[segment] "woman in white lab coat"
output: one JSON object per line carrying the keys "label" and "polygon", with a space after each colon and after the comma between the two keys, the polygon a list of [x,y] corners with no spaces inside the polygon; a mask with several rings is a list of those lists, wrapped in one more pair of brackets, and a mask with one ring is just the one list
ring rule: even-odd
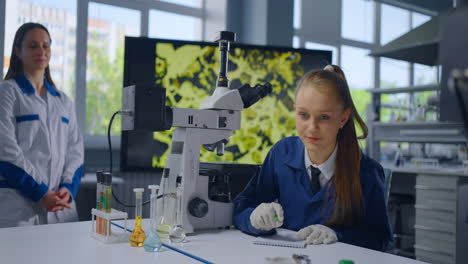
{"label": "woman in white lab coat", "polygon": [[0,84],[0,148],[0,227],[6,227],[76,221],[78,217],[74,200],[78,189],[83,171],[83,140],[78,127],[73,103],[65,94],[56,88],[51,78],[49,64],[51,53],[51,40],[49,32],[43,25],[35,23],[25,23],[17,30],[14,40],[9,68],[4,80]]}

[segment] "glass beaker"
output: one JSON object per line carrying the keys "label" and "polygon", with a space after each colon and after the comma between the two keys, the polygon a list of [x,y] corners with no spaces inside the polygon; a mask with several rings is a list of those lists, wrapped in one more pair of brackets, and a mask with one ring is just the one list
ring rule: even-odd
{"label": "glass beaker", "polygon": [[180,243],[184,241],[186,237],[186,234],[184,229],[182,225],[183,217],[182,219],[183,214],[182,197],[183,193],[181,184],[178,184],[176,193],[177,195],[177,200],[176,223],[172,228],[169,234],[169,238],[171,242],[176,243]]}
{"label": "glass beaker", "polygon": [[150,231],[148,235],[144,241],[144,249],[148,252],[157,252],[161,250],[162,243],[159,236],[157,232],[157,226],[158,222],[157,215],[157,195],[159,187],[158,185],[150,185],[147,187],[151,190],[150,203]]}
{"label": "glass beaker", "polygon": [[141,224],[142,220],[142,195],[145,189],[141,188],[134,188],[136,199],[135,206],[136,204],[135,211],[135,225],[130,237],[130,245],[133,247],[142,247],[146,236]]}
{"label": "glass beaker", "polygon": [[158,209],[160,213],[160,218],[159,222],[157,226],[157,231],[160,238],[168,238],[169,233],[176,222],[176,218],[177,198],[175,187],[171,189],[169,173],[165,173],[170,169],[164,169],[163,176],[161,180],[162,191],[162,195],[161,202],[158,202]]}

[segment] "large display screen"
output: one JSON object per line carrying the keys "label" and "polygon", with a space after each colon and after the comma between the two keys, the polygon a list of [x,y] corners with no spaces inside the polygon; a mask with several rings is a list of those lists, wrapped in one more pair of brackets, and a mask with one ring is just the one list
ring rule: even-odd
{"label": "large display screen", "polygon": [[[274,143],[284,137],[295,135],[295,125],[293,109],[296,84],[305,72],[323,67],[331,61],[331,51],[298,49],[264,46],[245,45],[231,42],[228,69],[229,87],[239,87],[244,84],[256,85],[268,82],[272,84],[273,92],[250,107],[242,111],[241,129],[233,132],[225,149],[225,155],[219,156],[202,148],[200,162],[231,162],[249,164],[261,164]],[[180,41],[157,39],[125,37],[124,86],[133,85],[152,85],[157,89],[166,88],[167,105],[182,108],[199,108],[200,104],[214,92],[219,69],[219,51],[217,43]],[[164,167],[171,141],[172,129],[164,132],[122,131],[121,158],[121,170],[144,170]]]}

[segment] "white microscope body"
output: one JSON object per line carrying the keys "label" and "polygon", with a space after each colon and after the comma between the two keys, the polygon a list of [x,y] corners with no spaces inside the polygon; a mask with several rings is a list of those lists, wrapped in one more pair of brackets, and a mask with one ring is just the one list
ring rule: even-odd
{"label": "white microscope body", "polygon": [[[228,89],[227,68],[228,60],[229,42],[234,41],[235,37],[234,33],[222,31],[217,39],[221,53],[220,60],[220,70],[217,83],[217,87],[211,96],[201,104],[200,109],[190,109],[172,108],[173,114],[173,121],[172,126],[176,128],[173,135],[168,157],[161,181],[165,194],[176,193],[176,188],[179,182],[183,190],[182,205],[182,212],[176,212],[181,214],[182,226],[187,234],[197,229],[224,227],[232,225],[233,219],[233,204],[229,202],[214,201],[209,198],[209,177],[200,176],[200,146],[204,145],[208,150],[216,150],[218,155],[222,155],[224,151],[224,146],[228,139],[232,135],[232,131],[240,129],[241,111],[261,99],[272,90],[270,84],[258,85],[252,88],[247,84],[238,89]],[[163,198],[163,217],[172,215],[175,208],[175,199],[166,199],[169,195]]]}
{"label": "white microscope body", "polygon": [[[234,41],[236,35],[232,32],[220,31],[217,39],[221,53],[220,60],[220,70],[217,82],[217,87],[211,96],[201,104],[200,109],[177,108],[165,106],[165,89],[156,89],[146,86],[133,86],[124,88],[123,107],[129,114],[124,115],[122,119],[122,130],[138,130],[161,131],[175,127],[160,185],[162,189],[162,199],[158,199],[158,214],[161,218],[160,224],[169,226],[181,224],[186,233],[191,233],[196,229],[223,227],[232,225],[233,204],[229,201],[225,202],[210,200],[208,192],[210,177],[200,175],[200,145],[204,145],[207,150],[216,150],[218,155],[222,155],[224,151],[224,146],[234,130],[240,129],[241,111],[258,101],[272,91],[271,84],[257,85],[252,88],[248,85],[244,85],[238,89],[230,89],[226,75],[228,62],[227,57],[230,42]],[[178,185],[182,190],[182,205],[178,211],[176,192]]]}
{"label": "white microscope body", "polygon": [[[241,117],[240,110],[221,110],[187,109],[173,108],[174,124],[175,128],[164,172],[161,181],[165,194],[176,193],[177,182],[180,182],[183,190],[182,201],[182,212],[176,212],[182,215],[182,225],[186,233],[190,233],[197,229],[220,227],[225,227],[232,224],[233,204],[211,200],[208,196],[209,177],[199,175],[200,163],[200,145],[215,144],[220,155],[223,150],[225,142],[232,134],[233,130],[240,129],[240,121]],[[174,199],[167,199],[163,197],[163,218],[172,215],[176,207]],[[225,95],[220,97],[221,101]]]}

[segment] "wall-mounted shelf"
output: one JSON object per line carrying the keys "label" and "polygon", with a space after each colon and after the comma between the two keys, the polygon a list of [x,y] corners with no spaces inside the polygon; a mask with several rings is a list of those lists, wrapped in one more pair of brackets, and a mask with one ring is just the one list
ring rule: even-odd
{"label": "wall-mounted shelf", "polygon": [[439,89],[439,85],[435,84],[430,84],[432,85],[427,85],[413,86],[397,88],[382,88],[368,89],[367,91],[373,94],[377,94],[404,93],[415,92],[434,91],[438,91]]}
{"label": "wall-mounted shelf", "polygon": [[384,141],[391,142],[406,142],[429,143],[466,143],[465,130],[462,123],[442,122],[397,122],[389,123],[373,122],[371,126],[373,138],[374,142]]}

